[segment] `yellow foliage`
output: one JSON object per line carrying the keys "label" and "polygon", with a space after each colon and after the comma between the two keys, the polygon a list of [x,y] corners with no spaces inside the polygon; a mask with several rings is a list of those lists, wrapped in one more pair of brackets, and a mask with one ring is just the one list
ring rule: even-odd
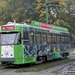
{"label": "yellow foliage", "polygon": [[42,6],[42,4],[40,3],[34,5],[38,6]]}
{"label": "yellow foliage", "polygon": [[38,6],[34,9],[38,10],[42,7],[40,6]]}
{"label": "yellow foliage", "polygon": [[45,14],[45,11],[41,10],[40,12],[43,14]]}
{"label": "yellow foliage", "polygon": [[37,0],[38,3],[42,2],[40,1],[42,0]]}
{"label": "yellow foliage", "polygon": [[41,17],[45,14],[40,14],[40,18]]}
{"label": "yellow foliage", "polygon": [[66,1],[64,0],[59,0],[59,3],[64,6],[66,6]]}
{"label": "yellow foliage", "polygon": [[46,7],[46,4],[41,5],[44,7]]}
{"label": "yellow foliage", "polygon": [[29,23],[30,21],[30,19],[27,19],[26,22]]}
{"label": "yellow foliage", "polygon": [[56,19],[58,20],[53,23],[56,25],[60,25],[60,19]]}
{"label": "yellow foliage", "polygon": [[71,28],[69,24],[63,20],[57,19],[54,23],[54,25],[61,25],[65,26],[69,28]]}
{"label": "yellow foliage", "polygon": [[61,12],[61,13],[65,11],[62,9],[58,11]]}
{"label": "yellow foliage", "polygon": [[8,2],[5,0],[1,2],[0,5],[0,6],[5,8],[6,6],[7,8]]}
{"label": "yellow foliage", "polygon": [[0,21],[0,25],[3,25],[4,23],[4,21]]}

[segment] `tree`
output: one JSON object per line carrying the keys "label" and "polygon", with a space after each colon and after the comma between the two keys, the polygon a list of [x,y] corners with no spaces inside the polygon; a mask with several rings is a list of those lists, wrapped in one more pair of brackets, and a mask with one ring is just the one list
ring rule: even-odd
{"label": "tree", "polygon": [[[0,10],[0,24],[3,24],[9,21],[11,16],[9,14],[7,11],[9,10],[9,0],[5,1],[7,0],[1,0],[0,3],[0,7],[1,5]],[[7,3],[7,1],[8,1],[8,2]]]}
{"label": "tree", "polygon": [[8,23],[6,22],[16,20],[18,22],[28,22],[29,23],[32,18],[30,17],[34,17],[31,15],[33,15],[34,7],[33,9],[34,6],[33,5],[35,2],[35,0],[33,4],[33,2],[32,0],[6,0],[8,1],[4,0],[2,0],[0,1],[2,5],[2,6],[0,10],[0,17],[1,15],[0,20],[1,21],[0,24]]}
{"label": "tree", "polygon": [[[17,20],[15,21],[19,22],[23,22],[30,23],[31,20],[36,20],[42,22],[46,22],[46,13],[45,9],[46,5],[46,0],[34,0],[34,3],[33,0],[0,0],[0,24],[5,24],[9,21]],[[59,5],[51,4],[48,5],[49,13],[48,11],[49,15],[48,13],[49,23],[50,23],[52,24],[61,26],[66,27],[68,28],[71,34],[71,35],[75,41],[75,22],[74,24],[75,16],[75,0],[48,0],[48,2],[53,2],[58,1],[59,3]]]}
{"label": "tree", "polygon": [[45,0],[37,0],[35,6],[35,13],[34,11],[35,15],[35,19],[42,22],[45,22],[46,18],[45,20]]}

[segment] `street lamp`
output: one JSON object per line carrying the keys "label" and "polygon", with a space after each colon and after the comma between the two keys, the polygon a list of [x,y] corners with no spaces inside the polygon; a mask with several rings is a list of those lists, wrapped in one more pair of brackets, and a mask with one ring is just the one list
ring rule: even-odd
{"label": "street lamp", "polygon": [[46,23],[48,23],[48,5],[51,4],[59,4],[59,2],[52,2],[48,3],[48,0],[46,0]]}

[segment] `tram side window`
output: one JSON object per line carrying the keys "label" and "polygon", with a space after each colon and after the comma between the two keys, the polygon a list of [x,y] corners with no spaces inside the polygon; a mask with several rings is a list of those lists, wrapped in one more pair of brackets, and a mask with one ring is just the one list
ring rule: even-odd
{"label": "tram side window", "polygon": [[70,36],[68,36],[68,44],[70,44]]}
{"label": "tram side window", "polygon": [[61,42],[61,36],[59,35],[57,35],[57,44],[60,44]]}
{"label": "tram side window", "polygon": [[34,44],[34,32],[32,30],[30,33],[30,44]]}
{"label": "tram side window", "polygon": [[28,40],[28,31],[25,31],[23,34],[23,36],[24,40]]}
{"label": "tram side window", "polygon": [[47,42],[48,40],[48,44],[51,44],[51,34],[49,33],[47,37],[48,37]]}
{"label": "tram side window", "polygon": [[56,34],[52,34],[52,43],[55,44],[57,43],[56,37],[57,39]]}
{"label": "tram side window", "polygon": [[69,44],[70,43],[70,39],[69,36],[65,36],[65,44]]}
{"label": "tram side window", "polygon": [[61,43],[64,44],[65,44],[65,36],[61,36]]}
{"label": "tram side window", "polygon": [[41,36],[40,38],[41,34],[40,32],[36,32],[35,35],[35,42],[36,44],[40,44],[40,43],[41,39],[40,41]]}
{"label": "tram side window", "polygon": [[24,43],[28,43],[28,31],[24,31],[23,36]]}
{"label": "tram side window", "polygon": [[43,44],[47,44],[47,34],[46,33],[42,33],[41,37],[42,43]]}

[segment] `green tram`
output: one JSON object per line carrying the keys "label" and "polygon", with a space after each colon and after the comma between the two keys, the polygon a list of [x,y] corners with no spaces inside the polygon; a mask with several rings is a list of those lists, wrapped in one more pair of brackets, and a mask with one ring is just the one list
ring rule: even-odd
{"label": "green tram", "polygon": [[70,48],[70,33],[69,33],[67,28],[56,26],[49,24],[44,23],[32,20],[31,23],[31,25],[24,23],[18,23],[10,22],[5,25],[1,26],[0,29],[0,61],[2,64],[6,63],[18,65],[20,64],[33,63],[41,63],[46,61],[49,60],[60,58],[67,58],[68,54],[69,56]]}

